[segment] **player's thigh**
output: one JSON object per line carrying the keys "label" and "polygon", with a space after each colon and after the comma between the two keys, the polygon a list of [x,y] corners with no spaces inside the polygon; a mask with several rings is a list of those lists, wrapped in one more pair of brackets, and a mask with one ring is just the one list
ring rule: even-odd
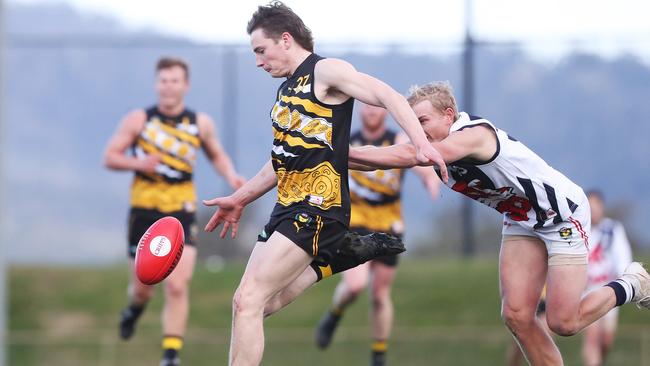
{"label": "player's thigh", "polygon": [[371,271],[372,275],[371,284],[371,289],[373,294],[380,294],[389,293],[395,278],[396,272],[396,266],[392,265],[388,265],[379,261],[371,261]]}
{"label": "player's thigh", "polygon": [[128,285],[128,291],[130,295],[143,296],[148,297],[153,296],[155,290],[155,286],[142,283],[137,276],[135,269],[135,262],[134,258],[129,259],[130,275],[130,281]]}
{"label": "player's thigh", "polygon": [[312,260],[311,256],[284,235],[275,230],[266,242],[258,242],[252,252],[237,291],[242,295],[265,299],[269,298],[295,280],[305,270]]}
{"label": "player's thigh", "polygon": [[552,265],[548,267],[546,302],[547,317],[549,324],[566,321],[575,320],[579,314],[580,303],[585,289],[587,278],[587,269],[585,264],[565,264],[563,265]]}
{"label": "player's thigh", "polygon": [[547,253],[545,245],[541,240],[533,236],[513,235],[504,235],[499,258],[499,274],[502,303],[504,310],[509,309],[517,311],[527,310],[533,317],[543,288],[546,276],[547,266]]}
{"label": "player's thigh", "polygon": [[165,281],[175,283],[186,283],[192,278],[196,262],[197,256],[197,250],[195,246],[191,245],[185,245],[184,249],[179,262],[176,267],[168,277]]}
{"label": "player's thigh", "polygon": [[347,270],[343,272],[343,280],[346,287],[347,288],[353,291],[360,291],[366,287],[369,281],[370,271],[370,264],[371,263],[367,262],[358,266]]}

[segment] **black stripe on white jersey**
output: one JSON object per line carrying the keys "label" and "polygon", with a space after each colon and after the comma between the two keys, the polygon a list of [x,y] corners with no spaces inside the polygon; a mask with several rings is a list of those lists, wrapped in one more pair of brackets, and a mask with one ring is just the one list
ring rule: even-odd
{"label": "black stripe on white jersey", "polygon": [[578,205],[572,201],[568,198],[567,199],[567,203],[571,212],[574,213],[578,207],[580,205]]}
{"label": "black stripe on white jersey", "polygon": [[525,194],[532,206],[536,214],[537,222],[533,228],[536,229],[543,227],[547,217],[546,213],[543,211],[539,205],[537,197],[531,180],[525,178],[517,177],[518,181],[522,186],[524,190]]}
{"label": "black stripe on white jersey", "polygon": [[558,224],[562,222],[563,218],[561,217],[555,192],[555,189],[551,186],[547,185],[549,184],[544,183],[543,185],[544,185],[548,199],[552,209],[555,211],[556,215],[553,220],[553,224]]}

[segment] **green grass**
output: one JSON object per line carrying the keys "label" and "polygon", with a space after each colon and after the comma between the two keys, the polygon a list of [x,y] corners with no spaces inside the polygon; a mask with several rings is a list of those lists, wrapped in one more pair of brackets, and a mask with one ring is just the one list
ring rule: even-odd
{"label": "green grass", "polygon": [[[126,300],[127,267],[98,269],[15,267],[10,270],[9,365],[38,365],[156,365],[159,357],[161,292],[157,295],[141,320],[135,337],[129,342],[118,341],[116,327],[117,315]],[[396,311],[395,329],[390,345],[389,362],[394,365],[503,365],[509,337],[500,320],[496,261],[485,259],[468,261],[435,259],[430,261],[405,261],[400,265],[393,294]],[[363,365],[368,363],[369,332],[366,295],[347,312],[330,350],[318,351],[313,344],[313,327],[328,306],[337,277],[317,285],[285,310],[267,320],[265,365]],[[243,269],[242,265],[230,265],[217,274],[198,267],[192,285],[192,309],[185,349],[182,353],[184,364],[193,366],[226,364],[230,320],[230,300]],[[607,365],[650,365],[650,314],[625,305],[622,310],[619,337]],[[578,337],[558,339],[567,365],[580,364]]]}

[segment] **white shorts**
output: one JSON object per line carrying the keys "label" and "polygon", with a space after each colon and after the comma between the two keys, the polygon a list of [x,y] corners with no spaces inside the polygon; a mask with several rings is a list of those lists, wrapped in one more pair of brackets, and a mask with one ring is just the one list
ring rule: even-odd
{"label": "white shorts", "polygon": [[504,215],[502,234],[504,237],[509,236],[530,236],[538,238],[545,243],[549,258],[556,255],[564,255],[573,257],[588,256],[588,236],[590,232],[591,226],[590,208],[587,200],[584,200],[570,217],[564,221],[557,224],[545,226],[539,229],[534,229],[524,226],[519,222],[515,221]]}

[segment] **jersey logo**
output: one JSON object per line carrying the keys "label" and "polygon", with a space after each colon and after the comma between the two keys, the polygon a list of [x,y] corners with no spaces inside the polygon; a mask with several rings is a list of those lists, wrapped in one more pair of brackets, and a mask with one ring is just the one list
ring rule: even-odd
{"label": "jersey logo", "polygon": [[296,229],[297,234],[303,226],[309,226],[312,221],[312,218],[306,213],[300,213],[295,215],[293,223]]}
{"label": "jersey logo", "polygon": [[514,221],[528,221],[528,212],[531,208],[530,202],[525,198],[515,195],[513,187],[505,187],[494,189],[483,188],[480,180],[476,179],[469,182],[456,182],[452,187],[452,189],[488,206],[495,209],[501,213],[507,213],[508,217]]}
{"label": "jersey logo", "polygon": [[562,239],[567,239],[571,237],[572,235],[572,229],[567,227],[566,227],[559,229],[559,234]]}
{"label": "jersey logo", "polygon": [[[333,206],[341,207],[342,203],[341,194],[341,177],[330,163],[326,161],[314,167],[299,171],[289,171],[282,167],[276,169],[277,181],[278,202],[285,207],[297,202],[306,202],[311,205],[326,210]],[[317,202],[313,200],[312,197],[316,197]]]}

